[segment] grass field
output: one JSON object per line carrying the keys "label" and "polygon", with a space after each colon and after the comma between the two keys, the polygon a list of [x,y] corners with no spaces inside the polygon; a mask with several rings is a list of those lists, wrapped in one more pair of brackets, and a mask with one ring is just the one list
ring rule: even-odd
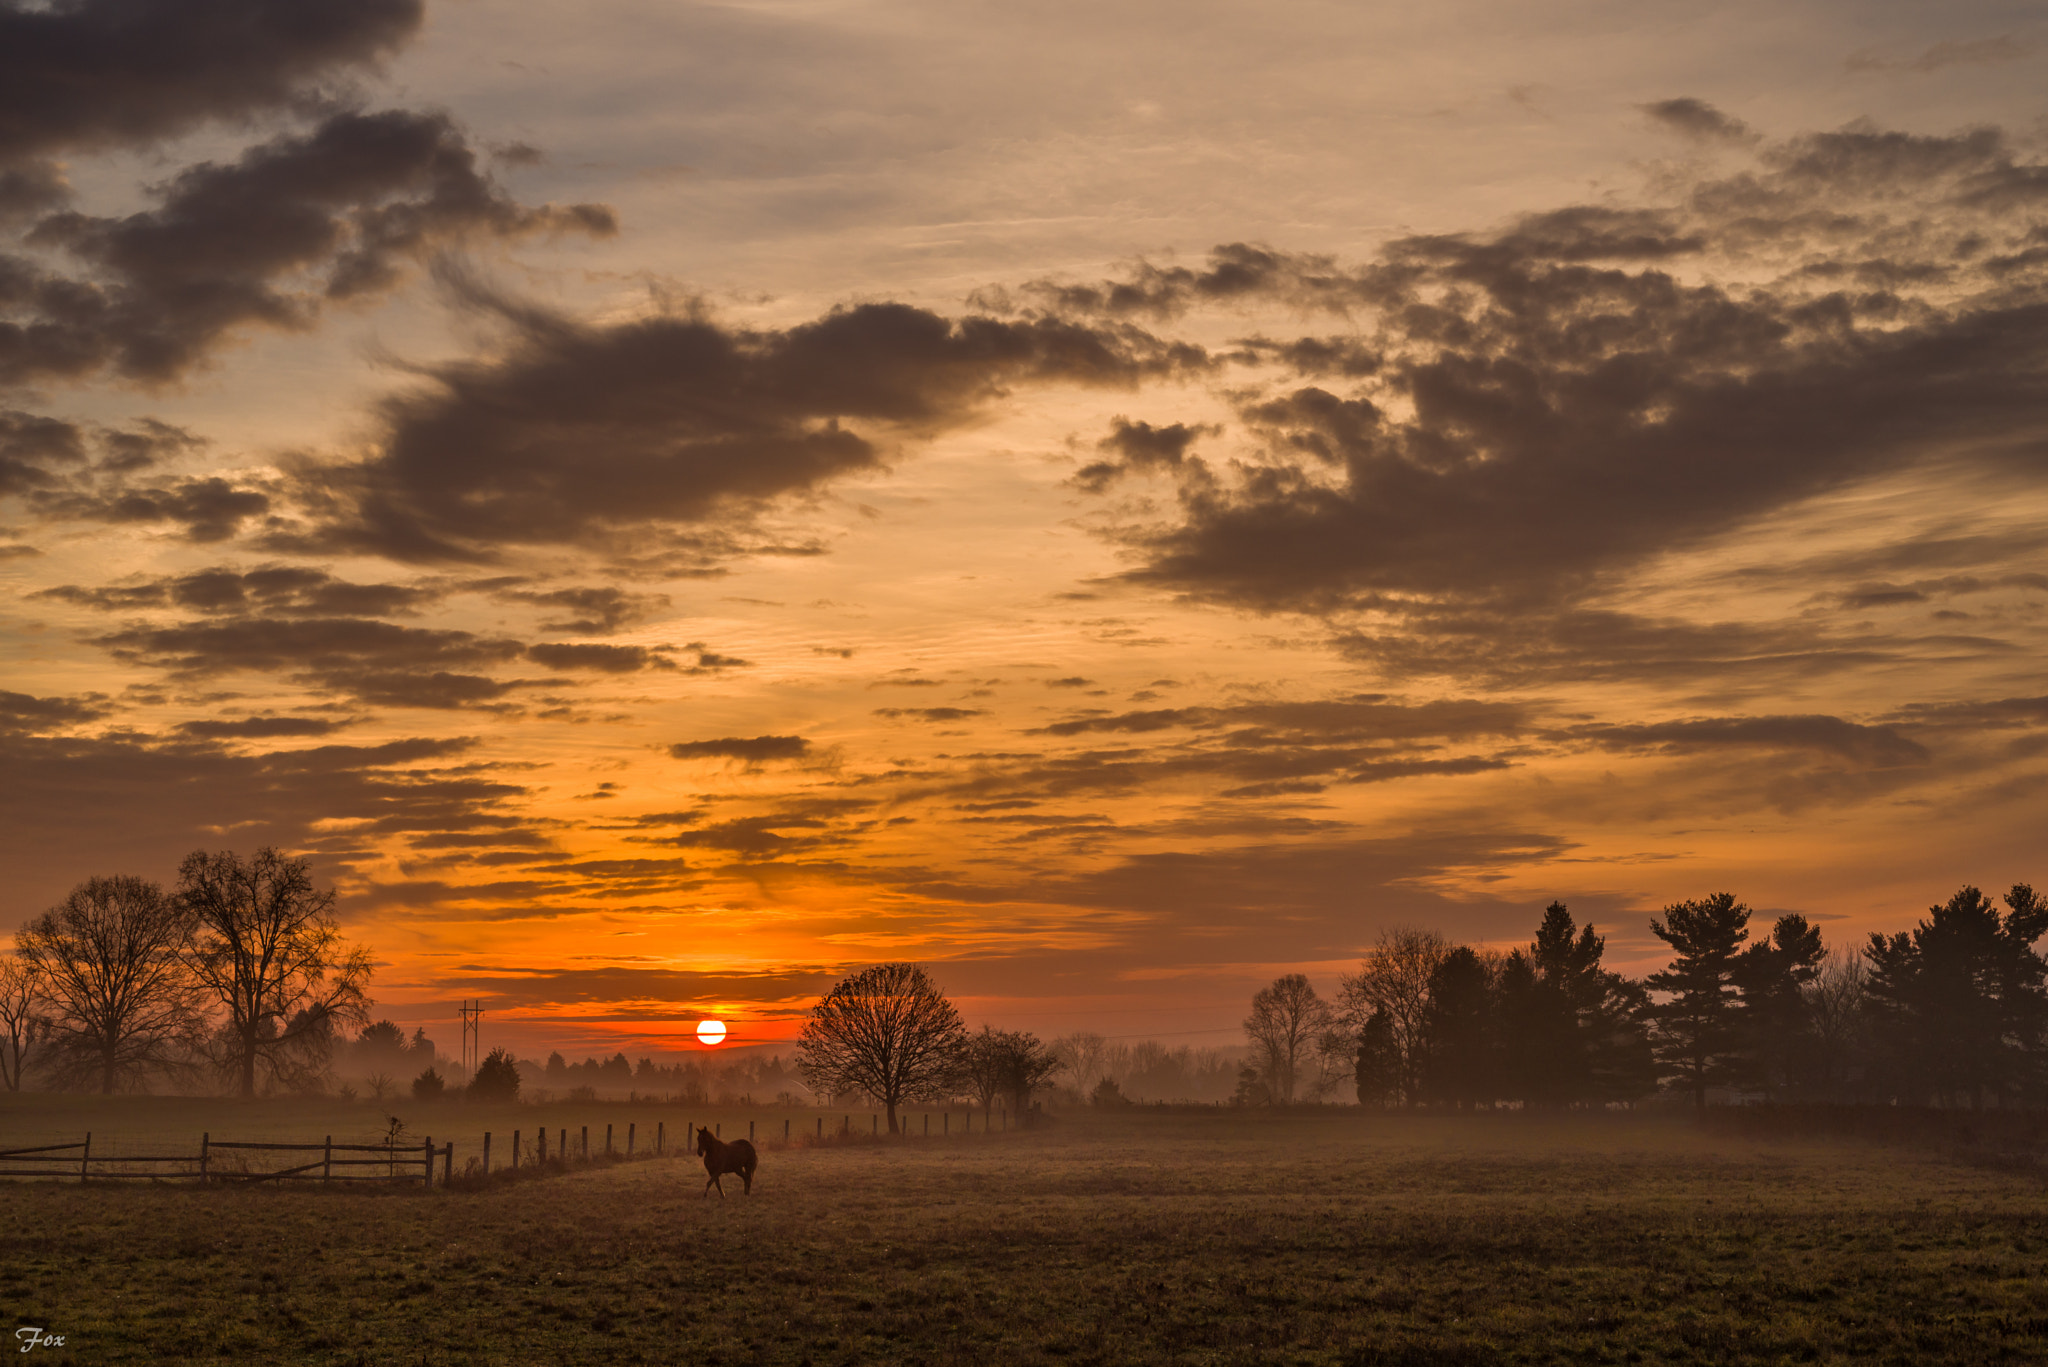
{"label": "grass field", "polygon": [[[1140,1113],[1065,1116],[1046,1130],[940,1141],[768,1151],[752,1198],[701,1199],[702,1173],[678,1158],[601,1168],[469,1193],[9,1185],[0,1192],[0,1291],[9,1321],[65,1335],[66,1345],[17,1360],[148,1363],[1009,1363],[2016,1362],[2048,1359],[2048,1198],[2037,1178],[1954,1164],[1935,1151],[1835,1141],[1751,1140],[1668,1119]],[[0,1138],[20,1143],[28,1114],[10,1109]]]}

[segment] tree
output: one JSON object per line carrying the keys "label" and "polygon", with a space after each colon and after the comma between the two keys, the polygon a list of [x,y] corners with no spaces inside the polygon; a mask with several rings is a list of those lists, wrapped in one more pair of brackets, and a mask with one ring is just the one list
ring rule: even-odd
{"label": "tree", "polygon": [[468,1100],[507,1103],[518,1101],[521,1079],[516,1062],[505,1049],[495,1049],[482,1060],[467,1090]]}
{"label": "tree", "polygon": [[93,1080],[105,1094],[156,1069],[179,1070],[200,1024],[193,984],[178,952],[188,935],[190,916],[176,899],[166,897],[157,884],[132,876],[93,877],[75,887],[64,901],[17,932],[17,954],[37,976],[51,1009],[51,1043],[61,1081]]}
{"label": "tree", "polygon": [[1864,1003],[1869,964],[1862,952],[1838,948],[1820,963],[1815,977],[1801,988],[1814,1052],[1804,1086],[1808,1094],[1831,1100],[1847,1100],[1866,1064],[1868,1015]]}
{"label": "tree", "polygon": [[1650,929],[1676,951],[1671,966],[1644,979],[1647,987],[1667,997],[1652,1008],[1654,1057],[1660,1065],[1692,1092],[1696,1107],[1704,1108],[1706,1088],[1733,1080],[1737,1075],[1743,1036],[1737,1016],[1736,959],[1747,936],[1750,909],[1726,892],[1666,906],[1663,920],[1651,920]]}
{"label": "tree", "polygon": [[49,1034],[50,1024],[45,1014],[36,971],[29,962],[18,957],[9,957],[0,961],[0,1081],[8,1091],[20,1091],[28,1063]]}
{"label": "tree", "polygon": [[1742,1027],[1746,1037],[1743,1064],[1743,1081],[1772,1095],[1799,1085],[1814,1069],[1816,1046],[1804,990],[1814,979],[1826,954],[1819,930],[1797,913],[1779,917],[1769,935],[1755,942],[1737,958],[1735,980],[1742,1003]]}
{"label": "tree", "polygon": [[195,851],[181,863],[178,896],[192,918],[192,932],[182,955],[191,973],[223,1010],[215,1062],[244,1098],[256,1095],[259,1067],[273,1079],[294,1086],[326,1070],[329,1033],[338,1024],[361,1024],[368,1019],[366,987],[373,966],[366,948],[348,946],[341,938],[332,913],[334,894],[315,888],[306,859],[289,859],[267,846],[245,862],[231,852]]}
{"label": "tree", "polygon": [[1976,1107],[1987,1090],[2009,1099],[2039,1090],[2040,1050],[2048,1014],[2047,967],[2031,947],[2048,929],[2048,907],[2029,885],[2018,884],[2007,894],[2005,917],[1981,890],[1967,885],[1906,934],[1870,936],[1866,1001],[1893,1093],[1916,1101],[1965,1099]]}
{"label": "tree", "polygon": [[998,1098],[1007,1098],[1019,1115],[1028,1114],[1032,1093],[1056,1072],[1072,1066],[1056,1047],[1046,1047],[1030,1032],[1003,1031],[984,1025],[978,1034],[962,1037],[956,1062],[956,1082],[963,1083],[987,1116]]}
{"label": "tree", "polygon": [[1061,1070],[1070,1075],[1075,1090],[1085,1096],[1091,1095],[1098,1081],[1105,1076],[1110,1048],[1108,1041],[1097,1032],[1077,1032],[1055,1040],[1051,1047],[1061,1062]]}
{"label": "tree", "polygon": [[1333,1018],[1329,1005],[1320,999],[1305,974],[1289,974],[1278,978],[1254,995],[1250,1014],[1242,1024],[1274,1103],[1285,1105],[1294,1102],[1299,1070],[1310,1061]]}
{"label": "tree", "polygon": [[415,1078],[411,1085],[411,1092],[416,1101],[438,1101],[445,1093],[445,1081],[438,1071],[430,1067]]}
{"label": "tree", "polygon": [[1471,947],[1462,945],[1450,950],[1431,977],[1425,1035],[1427,1046],[1420,1082],[1421,1100],[1462,1110],[1500,1098],[1498,1034],[1492,976],[1487,965]]}
{"label": "tree", "polygon": [[1380,1107],[1400,1102],[1400,1059],[1393,1026],[1384,1010],[1374,1012],[1360,1028],[1354,1068],[1356,1095],[1361,1105]]}
{"label": "tree", "polygon": [[863,1091],[885,1106],[891,1135],[899,1132],[896,1108],[908,1099],[946,1092],[957,1080],[964,1028],[958,1012],[920,965],[889,963],[868,968],[838,983],[811,1011],[800,1033],[797,1062],[808,1086],[819,1092]]}
{"label": "tree", "polygon": [[1401,1103],[1412,1105],[1419,1099],[1421,1070],[1425,1054],[1429,983],[1439,963],[1450,951],[1450,943],[1438,932],[1406,928],[1383,930],[1374,948],[1362,960],[1359,973],[1344,979],[1339,1000],[1342,1017],[1355,1034],[1374,1013],[1384,1013],[1395,1060],[1396,1085]]}
{"label": "tree", "polygon": [[1563,902],[1550,903],[1531,945],[1510,957],[1520,961],[1502,975],[1505,1025],[1513,1040],[1517,1059],[1509,1074],[1523,1100],[1534,1105],[1567,1106],[1633,1100],[1656,1087],[1656,1065],[1643,1025],[1647,998],[1641,987],[1602,967],[1605,941],[1591,924],[1579,929]]}

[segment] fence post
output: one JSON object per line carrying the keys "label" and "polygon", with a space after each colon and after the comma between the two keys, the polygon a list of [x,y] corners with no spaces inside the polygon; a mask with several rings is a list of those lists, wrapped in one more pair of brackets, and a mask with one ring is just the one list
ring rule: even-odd
{"label": "fence post", "polygon": [[559,1130],[558,1159],[565,1162],[569,1161],[569,1152],[567,1144],[567,1135],[566,1126]]}
{"label": "fence post", "polygon": [[538,1134],[538,1142],[537,1159],[540,1164],[544,1165],[547,1160],[546,1135],[546,1127],[542,1127]]}
{"label": "fence post", "polygon": [[[950,1131],[950,1111],[942,1113],[942,1136],[949,1137]],[[971,1118],[971,1111],[969,1115]]]}
{"label": "fence post", "polygon": [[80,1175],[81,1185],[87,1181],[91,1141],[91,1132],[87,1131],[85,1137],[81,1161],[81,1171]]}
{"label": "fence post", "polygon": [[752,1142],[755,1137],[755,1121],[750,1119],[749,1124],[749,1141]]}
{"label": "fence post", "polygon": [[453,1144],[451,1140],[443,1148],[444,1166],[444,1186],[446,1186],[452,1176],[452,1156]]}
{"label": "fence post", "polygon": [[612,1135],[613,1129],[613,1125],[607,1122],[605,1133],[605,1148],[604,1153],[607,1158],[612,1157],[613,1149]]}
{"label": "fence post", "polygon": [[657,1157],[665,1154],[665,1121],[660,1121],[657,1127]]}
{"label": "fence post", "polygon": [[490,1166],[491,1132],[485,1132],[483,1137],[482,1150],[482,1174],[488,1176]]}
{"label": "fence post", "polygon": [[431,1136],[426,1136],[423,1147],[423,1190],[430,1189],[432,1184],[432,1163],[434,1155],[434,1150],[431,1140]]}
{"label": "fence post", "polygon": [[521,1132],[515,1130],[513,1137],[511,1169],[516,1172],[519,1164],[521,1140]]}
{"label": "fence post", "polygon": [[323,1184],[331,1182],[332,1144],[332,1137],[330,1133],[325,1138],[325,1147],[323,1161]]}
{"label": "fence post", "polygon": [[208,1177],[209,1149],[210,1143],[210,1132],[203,1132],[200,1159],[200,1185],[207,1185]]}
{"label": "fence post", "polygon": [[635,1153],[637,1122],[629,1122],[628,1142],[627,1155],[630,1159]]}
{"label": "fence post", "polygon": [[581,1129],[580,1155],[583,1161],[587,1162],[589,1158],[589,1128],[586,1124]]}
{"label": "fence post", "polygon": [[871,1134],[875,1135],[879,1134],[879,1113],[871,1113]]}
{"label": "fence post", "polygon": [[817,1138],[822,1140],[822,1115],[817,1118]]}
{"label": "fence post", "polygon": [[785,1144],[790,1140],[790,1133],[791,1121],[785,1117]]}

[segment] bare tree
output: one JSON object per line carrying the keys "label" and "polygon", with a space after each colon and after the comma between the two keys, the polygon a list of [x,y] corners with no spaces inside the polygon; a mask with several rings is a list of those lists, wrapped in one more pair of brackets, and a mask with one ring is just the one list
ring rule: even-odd
{"label": "bare tree", "polygon": [[31,1058],[48,1036],[51,1026],[44,1009],[35,969],[29,962],[16,956],[0,959],[0,1080],[8,1091],[18,1092],[22,1086],[25,1070]]}
{"label": "bare tree", "polygon": [[1844,947],[1836,949],[1821,962],[1817,976],[1800,987],[1815,1048],[1813,1084],[1826,1095],[1839,1097],[1847,1087],[1864,1045],[1867,1026],[1865,1003],[1869,964],[1862,952]]}
{"label": "bare tree", "polygon": [[192,981],[179,955],[191,922],[188,912],[156,884],[138,877],[94,877],[77,886],[61,903],[17,932],[17,953],[40,980],[41,991],[51,1008],[51,1040],[61,1080],[94,1079],[106,1094],[156,1068],[177,1068],[200,1022]]}
{"label": "bare tree", "polygon": [[1077,1032],[1055,1040],[1051,1047],[1060,1062],[1060,1071],[1068,1074],[1076,1091],[1086,1098],[1105,1073],[1110,1049],[1106,1038],[1095,1032]]}
{"label": "bare tree", "polygon": [[867,1093],[886,1108],[891,1135],[899,1132],[896,1106],[919,1096],[944,1092],[957,1081],[965,1030],[958,1012],[920,965],[891,963],[868,968],[839,983],[813,1008],[800,1033],[796,1064],[812,1090],[829,1094],[857,1090]]}
{"label": "bare tree", "polygon": [[1280,977],[1253,996],[1251,1013],[1244,1022],[1245,1034],[1261,1064],[1260,1073],[1273,1102],[1286,1105],[1294,1100],[1300,1071],[1311,1064],[1333,1019],[1329,1005],[1321,1000],[1305,975],[1291,974]]}
{"label": "bare tree", "polygon": [[1342,1020],[1355,1039],[1375,1013],[1383,1013],[1401,1099],[1411,1106],[1416,1101],[1427,1047],[1426,1028],[1431,978],[1452,947],[1445,937],[1434,931],[1402,927],[1382,931],[1374,948],[1362,960],[1359,973],[1343,979],[1339,1001]]}
{"label": "bare tree", "polygon": [[266,846],[245,862],[231,852],[194,852],[181,864],[179,896],[194,922],[183,956],[192,975],[224,1009],[225,1017],[215,1038],[216,1062],[244,1098],[255,1096],[259,1067],[287,1085],[301,1085],[325,1072],[336,1027],[368,1020],[366,988],[372,966],[366,949],[345,944],[332,915],[334,894],[315,888],[306,860],[289,858]]}

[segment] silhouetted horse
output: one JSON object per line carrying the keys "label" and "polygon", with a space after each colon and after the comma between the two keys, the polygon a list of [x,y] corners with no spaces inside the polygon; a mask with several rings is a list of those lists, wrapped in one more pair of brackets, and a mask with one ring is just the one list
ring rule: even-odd
{"label": "silhouetted horse", "polygon": [[751,1180],[759,1162],[754,1146],[748,1140],[720,1141],[708,1128],[698,1127],[698,1146],[708,1177],[704,1194],[707,1198],[714,1183],[723,1197],[722,1176],[731,1173],[742,1177],[745,1194],[751,1194]]}

